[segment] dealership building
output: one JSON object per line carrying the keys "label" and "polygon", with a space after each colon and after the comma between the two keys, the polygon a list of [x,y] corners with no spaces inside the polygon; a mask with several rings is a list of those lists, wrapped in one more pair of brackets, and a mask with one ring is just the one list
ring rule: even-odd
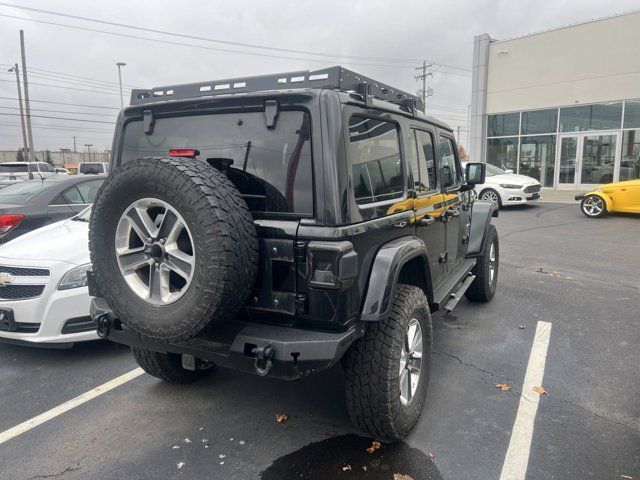
{"label": "dealership building", "polygon": [[505,40],[493,40],[489,34],[477,35],[474,42],[470,143],[469,148],[470,159],[483,161],[539,180],[543,187],[559,189],[585,189],[594,184],[640,178],[640,11],[636,11]]}

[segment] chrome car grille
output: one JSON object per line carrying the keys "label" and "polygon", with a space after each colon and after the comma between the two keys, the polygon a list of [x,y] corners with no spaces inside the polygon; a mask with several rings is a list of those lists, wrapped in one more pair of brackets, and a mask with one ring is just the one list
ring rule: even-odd
{"label": "chrome car grille", "polygon": [[539,185],[530,185],[532,186],[528,186],[524,189],[524,193],[535,193],[540,191],[541,190],[541,186]]}
{"label": "chrome car grille", "polygon": [[23,285],[9,284],[11,285],[0,286],[0,300],[15,300],[33,298],[40,296],[43,292],[45,285]]}

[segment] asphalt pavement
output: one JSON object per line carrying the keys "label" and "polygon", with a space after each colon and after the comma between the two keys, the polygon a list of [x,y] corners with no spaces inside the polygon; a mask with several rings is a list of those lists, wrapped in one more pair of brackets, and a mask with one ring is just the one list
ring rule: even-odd
{"label": "asphalt pavement", "polygon": [[[15,480],[46,478],[81,479],[318,479],[393,479],[396,472],[417,479],[500,479],[519,406],[526,394],[522,389],[538,322],[552,323],[544,376],[530,447],[526,479],[579,478],[640,480],[640,354],[640,217],[618,215],[600,219],[586,219],[574,204],[540,204],[503,210],[496,222],[501,240],[501,260],[497,295],[489,305],[461,301],[452,314],[434,316],[434,354],[427,402],[420,422],[406,441],[368,453],[372,440],[355,430],[349,422],[343,394],[344,382],[340,368],[292,383],[218,369],[201,382],[186,386],[168,385],[145,374],[0,444],[0,478]],[[0,433],[7,430],[137,367],[127,349],[98,341],[68,350],[44,350],[0,344]],[[288,415],[287,422],[276,422],[276,412]],[[508,384],[512,390],[497,389],[496,384]]]}

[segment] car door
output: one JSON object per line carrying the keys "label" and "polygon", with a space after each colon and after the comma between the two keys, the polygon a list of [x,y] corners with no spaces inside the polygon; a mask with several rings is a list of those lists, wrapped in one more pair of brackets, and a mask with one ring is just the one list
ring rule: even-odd
{"label": "car door", "polygon": [[463,209],[462,197],[460,193],[460,188],[462,184],[462,179],[460,163],[458,159],[455,142],[452,136],[447,132],[440,131],[438,145],[438,171],[442,197],[442,210],[440,215],[445,223],[445,260],[447,272],[452,272],[464,259],[463,251],[464,234],[467,222],[463,222],[464,216],[461,216]]}
{"label": "car door", "polygon": [[77,191],[79,191],[83,201],[83,208],[84,208],[92,204],[94,201],[98,191],[104,181],[104,178],[97,179],[89,180],[76,184]]}
{"label": "car door", "polygon": [[415,142],[418,171],[417,176],[414,172],[414,186],[415,196],[414,203],[416,230],[416,235],[424,241],[427,246],[429,257],[431,280],[434,288],[441,283],[445,266],[444,262],[446,247],[445,224],[441,215],[440,205],[442,204],[443,194],[439,189],[436,169],[435,134],[435,129],[431,130],[426,126],[422,128],[414,128],[411,139]]}
{"label": "car door", "polygon": [[50,202],[48,211],[49,221],[54,222],[68,218],[82,211],[88,206],[85,202],[80,192],[74,184],[73,186],[69,187],[58,195]]}

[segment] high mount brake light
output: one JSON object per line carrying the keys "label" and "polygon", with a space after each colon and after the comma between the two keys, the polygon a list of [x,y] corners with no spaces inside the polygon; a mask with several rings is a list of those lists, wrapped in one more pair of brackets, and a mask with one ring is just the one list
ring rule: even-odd
{"label": "high mount brake light", "polygon": [[20,223],[24,219],[25,215],[21,214],[0,214],[0,234],[4,234],[8,232]]}
{"label": "high mount brake light", "polygon": [[174,157],[183,157],[194,158],[201,153],[196,149],[170,149],[169,152],[169,156]]}

